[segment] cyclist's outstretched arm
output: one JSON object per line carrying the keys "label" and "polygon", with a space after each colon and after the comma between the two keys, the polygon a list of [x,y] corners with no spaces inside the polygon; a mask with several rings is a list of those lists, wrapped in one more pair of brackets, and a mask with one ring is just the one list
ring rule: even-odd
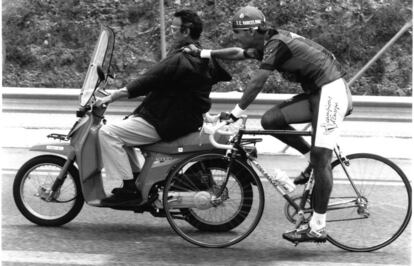
{"label": "cyclist's outstretched arm", "polygon": [[209,58],[213,57],[216,59],[232,60],[257,59],[257,51],[254,49],[245,49],[238,47],[232,47],[212,50],[208,49],[201,49],[192,44],[191,44],[183,48],[184,52],[203,58]]}
{"label": "cyclist's outstretched arm", "polygon": [[[216,58],[216,59],[233,60],[242,60],[246,59],[245,55],[244,54],[244,49],[237,47],[229,47],[231,48],[226,48],[214,50],[211,50],[211,55],[209,56]],[[201,50],[201,55],[203,55],[203,51],[209,51],[207,50]]]}
{"label": "cyclist's outstretched arm", "polygon": [[257,50],[252,48],[246,49],[241,48],[237,47],[229,47],[231,48],[227,48],[212,50],[201,50],[200,53],[201,55],[205,54],[206,56],[204,57],[213,57],[217,59],[232,60],[256,59],[258,60],[259,56],[259,55]]}

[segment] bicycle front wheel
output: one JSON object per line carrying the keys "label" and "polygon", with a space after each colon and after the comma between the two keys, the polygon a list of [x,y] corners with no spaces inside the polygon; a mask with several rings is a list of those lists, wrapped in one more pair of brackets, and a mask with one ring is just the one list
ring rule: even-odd
{"label": "bicycle front wheel", "polygon": [[[250,234],[255,228],[259,222],[264,209],[264,193],[262,185],[254,170],[246,164],[236,158],[229,170],[229,161],[226,156],[218,154],[203,154],[189,159],[180,164],[168,177],[164,188],[163,199],[164,208],[168,221],[175,232],[190,243],[204,247],[226,247],[239,242]],[[229,176],[226,184],[227,172]]]}
{"label": "bicycle front wheel", "polygon": [[343,166],[339,160],[333,162],[332,167],[334,184],[327,212],[328,232],[328,240],[336,246],[349,251],[357,251],[364,252],[373,251],[387,246],[400,236],[408,224],[411,216],[411,186],[403,171],[393,162],[383,157],[374,154],[360,153],[347,156],[348,160]]}

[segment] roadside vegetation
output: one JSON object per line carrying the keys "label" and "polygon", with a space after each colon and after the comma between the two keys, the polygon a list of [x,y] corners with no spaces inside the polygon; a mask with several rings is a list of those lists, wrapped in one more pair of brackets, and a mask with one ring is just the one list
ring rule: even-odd
{"label": "roadside vegetation", "polygon": [[[3,0],[3,43],[6,48],[6,58],[3,69],[3,86],[24,87],[80,88],[100,29],[100,25],[108,25],[116,31],[116,48],[113,60],[113,69],[117,76],[112,85],[119,87],[143,73],[152,65],[161,59],[158,0],[136,0],[132,1],[108,0]],[[347,81],[356,73],[395,35],[406,22],[412,19],[411,0],[260,0],[251,1],[243,0],[165,0],[167,35],[168,42],[172,14],[179,9],[189,8],[198,11],[205,23],[202,41],[204,47],[217,48],[238,45],[233,38],[229,21],[237,8],[250,3],[262,9],[270,24],[282,29],[289,30],[318,42],[333,52],[343,65],[347,73]],[[351,88],[355,95],[381,95],[408,96],[412,95],[412,29],[401,37]],[[214,91],[227,91],[242,88],[258,64],[254,61],[246,62],[225,62],[226,66],[233,75],[233,81],[216,85]],[[298,85],[284,80],[279,74],[275,73],[266,84],[265,92],[296,93],[301,90]]]}

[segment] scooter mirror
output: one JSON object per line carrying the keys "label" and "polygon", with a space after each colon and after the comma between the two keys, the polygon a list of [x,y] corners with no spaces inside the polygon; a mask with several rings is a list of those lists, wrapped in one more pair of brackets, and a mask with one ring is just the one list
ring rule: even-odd
{"label": "scooter mirror", "polygon": [[100,81],[104,81],[105,79],[105,74],[101,66],[99,64],[97,67],[97,73]]}
{"label": "scooter mirror", "polygon": [[112,66],[109,66],[107,74],[108,77],[112,79],[115,79],[115,75],[116,76],[114,72],[113,71]]}

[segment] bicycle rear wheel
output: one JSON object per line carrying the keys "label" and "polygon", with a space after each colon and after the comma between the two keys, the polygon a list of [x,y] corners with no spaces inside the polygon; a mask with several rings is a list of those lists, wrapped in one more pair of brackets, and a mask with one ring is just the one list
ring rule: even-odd
{"label": "bicycle rear wheel", "polygon": [[221,196],[217,195],[225,181],[229,165],[229,161],[226,156],[218,154],[204,154],[188,159],[178,166],[168,177],[164,188],[163,199],[164,208],[168,221],[175,232],[190,243],[204,247],[226,247],[238,243],[249,235],[255,228],[259,222],[264,209],[264,192],[260,180],[252,169],[248,165],[234,159],[234,163],[229,172],[229,178]]}
{"label": "bicycle rear wheel", "polygon": [[[327,212],[328,240],[336,246],[349,251],[367,252],[376,250],[387,246],[400,236],[408,224],[411,216],[411,186],[403,171],[393,162],[383,157],[374,154],[360,153],[347,156],[349,162],[348,166],[343,167],[338,159],[332,163],[334,185]],[[348,180],[346,172],[350,175],[352,182]]]}

